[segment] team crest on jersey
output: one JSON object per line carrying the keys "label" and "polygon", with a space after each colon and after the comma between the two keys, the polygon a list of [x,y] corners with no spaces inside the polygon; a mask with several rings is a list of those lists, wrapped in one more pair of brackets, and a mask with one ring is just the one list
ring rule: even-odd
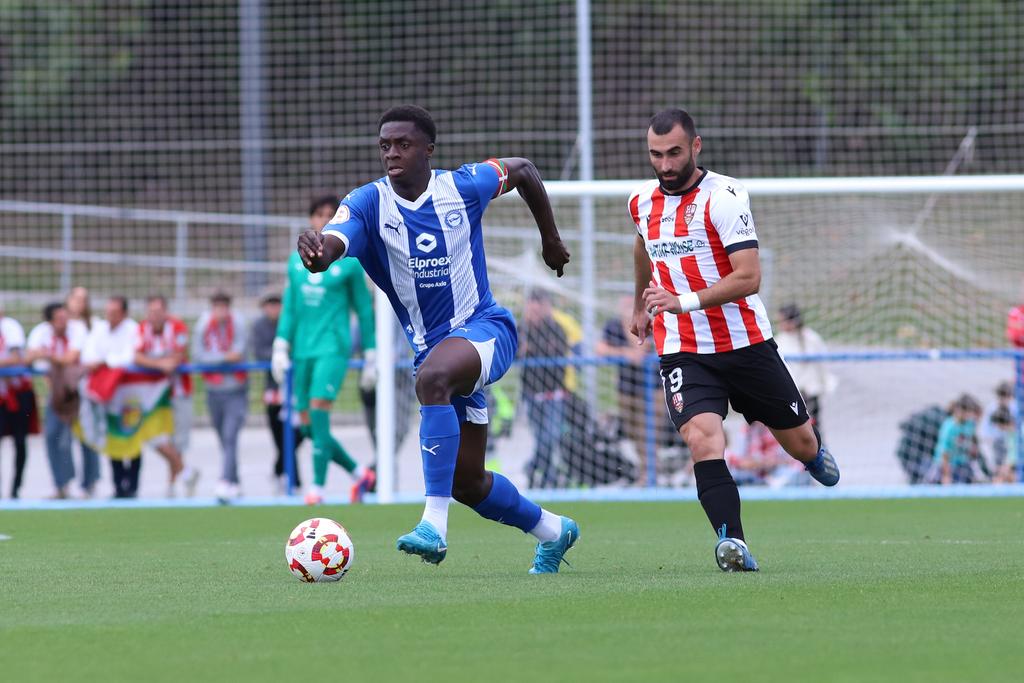
{"label": "team crest on jersey", "polygon": [[695,203],[690,203],[685,207],[684,214],[684,220],[687,225],[689,225],[696,212],[697,207]]}
{"label": "team crest on jersey", "polygon": [[348,206],[344,204],[341,204],[333,218],[331,219],[330,223],[343,223],[348,221],[350,217],[350,210]]}
{"label": "team crest on jersey", "polygon": [[415,243],[419,250],[424,253],[430,253],[437,247],[437,241],[435,237],[427,233],[423,233],[416,238]]}
{"label": "team crest on jersey", "polygon": [[445,223],[449,228],[454,229],[460,226],[463,221],[462,212],[456,208],[447,212],[445,216]]}
{"label": "team crest on jersey", "polygon": [[676,392],[672,397],[673,407],[677,413],[682,413],[684,405],[684,401],[681,392]]}
{"label": "team crest on jersey", "polygon": [[316,285],[321,283],[323,279],[323,273],[309,273],[307,277],[307,283]]}

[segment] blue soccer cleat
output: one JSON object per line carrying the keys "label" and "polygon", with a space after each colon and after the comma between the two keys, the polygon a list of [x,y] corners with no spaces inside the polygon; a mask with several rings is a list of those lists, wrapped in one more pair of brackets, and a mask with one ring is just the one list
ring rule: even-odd
{"label": "blue soccer cleat", "polygon": [[561,564],[564,560],[565,553],[572,548],[579,538],[579,529],[577,523],[569,517],[561,516],[561,522],[562,530],[559,538],[553,541],[538,543],[536,547],[536,552],[533,565],[529,571],[530,574],[558,573]]}
{"label": "blue soccer cleat", "polygon": [[445,559],[447,548],[446,543],[432,524],[426,521],[421,521],[411,532],[398,538],[397,543],[397,550],[407,553],[420,556],[424,562],[437,565]]}
{"label": "blue soccer cleat", "polygon": [[725,536],[725,528],[723,524],[718,543],[715,549],[715,558],[720,569],[725,572],[754,572],[759,571],[759,566],[743,540]]}
{"label": "blue soccer cleat", "polygon": [[816,480],[820,483],[828,487],[836,486],[840,479],[839,469],[834,457],[826,448],[822,447],[819,451],[815,459],[804,464],[805,470]]}

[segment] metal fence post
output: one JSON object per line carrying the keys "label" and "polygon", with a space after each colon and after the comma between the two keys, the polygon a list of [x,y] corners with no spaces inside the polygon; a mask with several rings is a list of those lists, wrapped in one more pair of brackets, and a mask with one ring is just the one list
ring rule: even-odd
{"label": "metal fence post", "polygon": [[[576,6],[578,135],[577,139],[580,156],[580,181],[592,181],[594,177],[592,97],[591,9],[589,0],[577,0]],[[580,198],[580,224],[581,290],[584,295],[582,305],[583,355],[589,357],[594,354],[594,340],[598,338],[596,318],[596,289],[595,268],[596,252],[594,199],[588,195]],[[582,367],[583,383],[585,393],[592,408],[596,408],[597,396],[597,369],[593,364]]]}
{"label": "metal fence post", "polygon": [[72,284],[72,268],[73,232],[73,214],[67,211],[62,214],[62,237],[61,241],[62,249],[62,260],[60,280],[60,291],[66,293],[70,291]]}
{"label": "metal fence post", "polygon": [[1014,417],[1015,431],[1015,441],[1017,460],[1015,482],[1024,483],[1024,459],[1021,454],[1024,449],[1024,433],[1022,429],[1024,425],[1024,350],[1017,349],[1014,362],[1015,376],[1015,413]]}
{"label": "metal fence post", "polygon": [[175,301],[180,305],[184,301],[186,292],[186,263],[188,256],[188,223],[184,220],[180,220],[176,223],[175,240],[175,267],[174,281]]}
{"label": "metal fence post", "polygon": [[284,462],[287,479],[286,492],[289,496],[293,495],[296,484],[295,436],[294,432],[292,398],[293,394],[292,385],[293,370],[289,368],[286,372],[283,384],[283,391],[281,415],[283,428],[283,438]]}
{"label": "metal fence post", "polygon": [[655,410],[657,403],[658,384],[654,380],[654,370],[658,362],[656,358],[649,357],[644,360],[643,366],[644,370],[644,383],[646,391],[645,432],[646,438],[645,442],[647,470],[645,476],[647,486],[652,487],[657,485],[657,442]]}

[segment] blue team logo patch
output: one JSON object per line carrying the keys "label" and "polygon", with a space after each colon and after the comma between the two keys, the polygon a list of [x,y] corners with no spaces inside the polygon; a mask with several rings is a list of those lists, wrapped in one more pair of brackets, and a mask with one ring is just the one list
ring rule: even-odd
{"label": "blue team logo patch", "polygon": [[448,227],[453,229],[459,227],[463,222],[463,213],[459,210],[455,209],[446,213],[445,218],[445,222]]}

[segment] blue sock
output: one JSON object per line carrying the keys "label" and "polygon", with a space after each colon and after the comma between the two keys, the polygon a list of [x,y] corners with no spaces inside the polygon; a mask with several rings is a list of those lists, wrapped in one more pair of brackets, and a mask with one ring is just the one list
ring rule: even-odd
{"label": "blue sock", "polygon": [[460,425],[455,408],[450,405],[429,405],[420,407],[421,419],[420,431],[421,451],[426,496],[451,498],[454,475],[460,442]]}
{"label": "blue sock", "polygon": [[493,473],[493,485],[487,497],[474,508],[476,512],[485,518],[518,528],[523,531],[528,533],[536,527],[541,517],[542,511],[539,506],[521,495],[514,485],[504,475]]}

